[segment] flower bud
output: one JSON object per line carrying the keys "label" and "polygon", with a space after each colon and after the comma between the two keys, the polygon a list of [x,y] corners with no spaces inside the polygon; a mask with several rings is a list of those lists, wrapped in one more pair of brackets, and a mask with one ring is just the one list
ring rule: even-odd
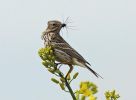
{"label": "flower bud", "polygon": [[58,68],[55,72],[59,74],[61,73],[61,72]]}
{"label": "flower bud", "polygon": [[65,79],[64,78],[60,78],[61,82],[65,82]]}
{"label": "flower bud", "polygon": [[54,78],[51,78],[51,82],[52,81],[57,84],[60,82]]}
{"label": "flower bud", "polygon": [[52,73],[53,74],[54,74],[54,70],[53,70],[50,68],[48,68],[48,71]]}
{"label": "flower bud", "polygon": [[47,69],[48,67],[48,63],[44,61],[42,63]]}
{"label": "flower bud", "polygon": [[59,83],[60,86],[62,90],[65,90],[64,84],[63,83]]}
{"label": "flower bud", "polygon": [[79,73],[78,72],[74,74],[73,79],[76,79]]}
{"label": "flower bud", "polygon": [[70,80],[71,79],[70,74],[67,76],[67,80]]}

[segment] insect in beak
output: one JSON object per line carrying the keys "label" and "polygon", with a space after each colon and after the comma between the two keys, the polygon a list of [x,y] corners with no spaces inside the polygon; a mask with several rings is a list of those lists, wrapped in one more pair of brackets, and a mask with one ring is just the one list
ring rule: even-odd
{"label": "insect in beak", "polygon": [[66,24],[64,23],[63,22],[62,27],[66,27]]}

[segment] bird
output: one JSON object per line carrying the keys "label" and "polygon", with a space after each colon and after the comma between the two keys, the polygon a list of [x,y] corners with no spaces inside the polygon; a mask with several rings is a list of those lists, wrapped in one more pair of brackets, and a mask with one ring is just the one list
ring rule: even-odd
{"label": "bird", "polygon": [[90,69],[91,64],[84,59],[83,56],[82,56],[72,47],[67,43],[69,42],[66,42],[60,34],[61,29],[67,26],[67,24],[57,20],[49,20],[47,24],[47,28],[42,32],[42,36],[41,37],[44,41],[45,48],[46,47],[50,45],[53,46],[54,52],[55,58],[56,56],[56,61],[62,63],[60,64],[65,64],[69,66],[70,68],[67,74],[66,73],[66,77],[68,77],[68,75],[72,72],[74,64],[75,65],[80,66],[86,68],[94,74],[97,78],[99,77],[103,78],[91,68]]}

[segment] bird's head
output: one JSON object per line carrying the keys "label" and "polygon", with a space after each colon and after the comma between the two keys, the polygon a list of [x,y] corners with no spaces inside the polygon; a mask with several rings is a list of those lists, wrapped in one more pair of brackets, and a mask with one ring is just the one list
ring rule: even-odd
{"label": "bird's head", "polygon": [[46,29],[42,34],[42,40],[44,38],[45,34],[50,32],[57,33],[57,35],[60,31],[62,27],[63,28],[67,26],[66,25],[65,23],[61,23],[60,21],[56,20],[50,20],[52,21],[48,21],[47,25],[48,25]]}
{"label": "bird's head", "polygon": [[52,21],[48,21],[48,26],[46,30],[50,32],[52,32],[59,33],[61,29],[61,28],[66,27],[66,24],[64,23],[59,22],[61,21],[54,20],[50,20]]}

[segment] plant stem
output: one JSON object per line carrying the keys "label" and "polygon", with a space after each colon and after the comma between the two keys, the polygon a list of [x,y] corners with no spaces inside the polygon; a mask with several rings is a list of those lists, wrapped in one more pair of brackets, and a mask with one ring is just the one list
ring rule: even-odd
{"label": "plant stem", "polygon": [[65,79],[65,83],[67,88],[68,88],[69,92],[71,95],[73,99],[74,100],[76,100],[76,98],[72,89],[70,86],[70,85],[67,80],[67,78],[64,78],[62,74],[60,73],[59,72],[60,77]]}
{"label": "plant stem", "polygon": [[73,99],[74,100],[76,100],[76,98],[73,91],[68,82],[66,78],[65,79],[65,83]]}

